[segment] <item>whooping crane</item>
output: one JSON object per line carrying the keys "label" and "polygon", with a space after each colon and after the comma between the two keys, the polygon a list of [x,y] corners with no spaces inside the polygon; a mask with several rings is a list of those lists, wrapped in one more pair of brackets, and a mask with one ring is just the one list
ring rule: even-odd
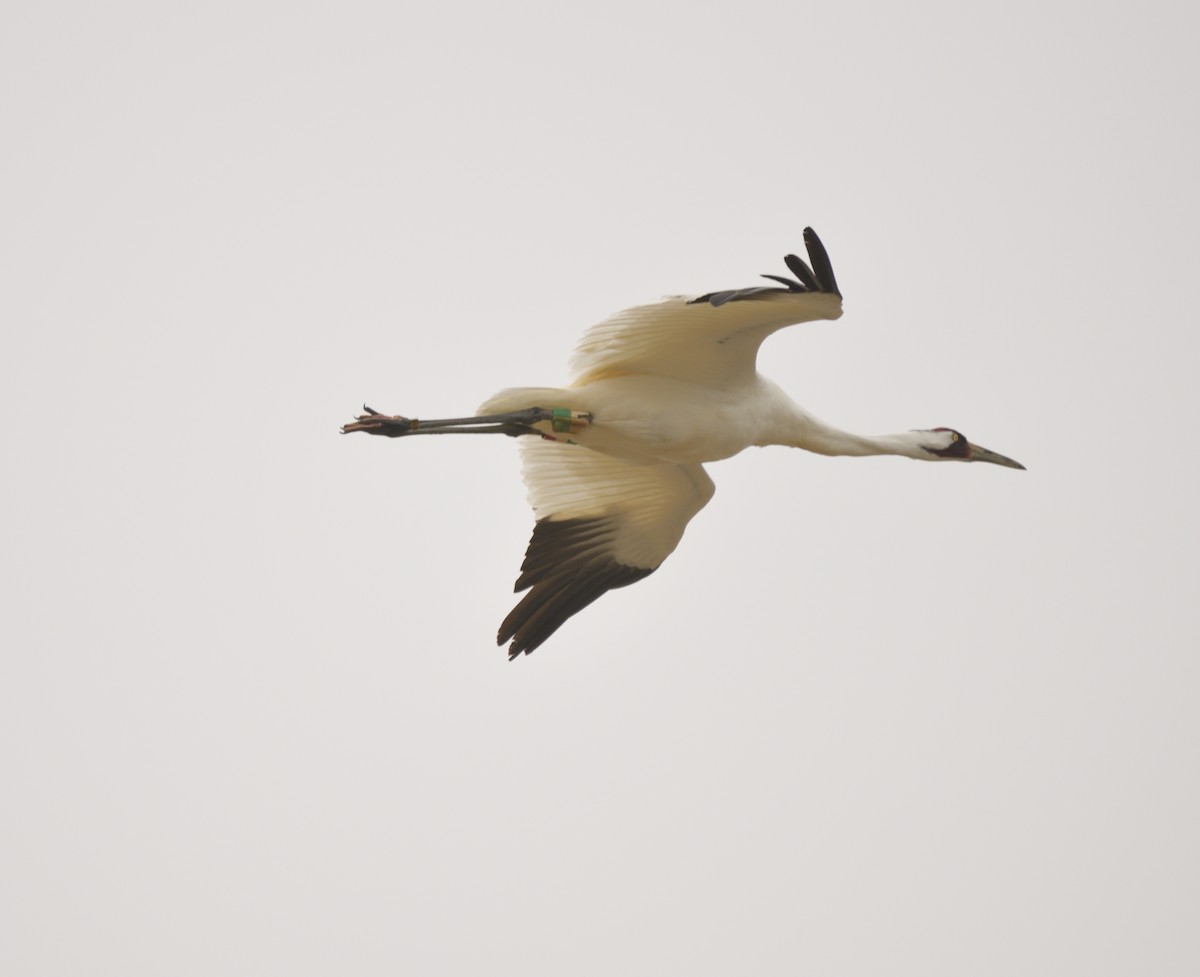
{"label": "whooping crane", "polygon": [[897,455],[928,461],[986,462],[1023,470],[1018,462],[969,442],[960,432],[944,427],[871,437],[838,430],[807,413],[755,369],[757,352],[764,339],[786,325],[842,316],[842,300],[825,247],[811,228],[803,231],[811,266],[793,254],[783,259],[796,279],[764,274],[779,285],[717,291],[628,309],[588,330],[572,357],[573,383],[565,388],[506,388],[484,403],[473,417],[427,420],[380,414],[370,408],[341,430],[393,437],[430,434],[498,434],[519,437],[524,475],[537,521],[514,590],[529,591],[499,626],[497,644],[509,642],[509,660],[540,646],[569,618],[610,590],[634,583],[653,572],[675,550],[689,521],[709,502],[716,488],[702,465],[733,456],[750,446],[785,445],[825,455]]}

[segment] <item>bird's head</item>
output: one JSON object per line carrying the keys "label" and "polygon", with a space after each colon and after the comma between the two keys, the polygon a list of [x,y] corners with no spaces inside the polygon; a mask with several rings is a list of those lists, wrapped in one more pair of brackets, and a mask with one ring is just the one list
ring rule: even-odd
{"label": "bird's head", "polygon": [[986,462],[1023,470],[1025,466],[1012,459],[969,442],[960,432],[948,428],[941,427],[930,430],[915,432],[920,436],[919,440],[920,448],[927,453],[928,460],[951,460],[973,462]]}

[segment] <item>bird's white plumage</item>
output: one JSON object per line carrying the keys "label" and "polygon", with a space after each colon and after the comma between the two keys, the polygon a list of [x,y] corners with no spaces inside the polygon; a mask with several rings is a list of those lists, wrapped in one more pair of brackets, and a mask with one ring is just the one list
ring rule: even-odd
{"label": "bird's white plumage", "polygon": [[610,557],[625,566],[647,569],[657,568],[676,548],[690,519],[704,507],[714,494],[715,485],[699,464],[631,463],[576,444],[523,437],[520,445],[524,478],[529,489],[529,500],[537,519],[606,519],[614,529],[605,546]]}
{"label": "bird's white plumage", "polygon": [[701,464],[730,457],[753,445],[789,445],[825,455],[898,455],[924,460],[982,461],[1020,469],[1019,463],[971,443],[947,427],[871,437],[842,431],[808,414],[755,369],[758,349],[767,336],[790,324],[841,317],[842,301],[827,253],[811,227],[803,232],[811,267],[793,254],[783,259],[795,279],[766,275],[783,287],[760,286],[709,293],[695,299],[677,297],[623,311],[586,331],[571,359],[573,382],[567,387],[508,388],[490,397],[475,417],[423,422],[369,411],[344,429],[394,436],[428,433],[496,433],[520,436],[524,475],[537,520],[515,589],[527,592],[502,623],[497,636],[501,645],[511,639],[510,656],[531,652],[574,615],[609,590],[634,584],[657,568],[676,548],[689,521],[706,505],[716,489]]}
{"label": "bird's white plumage", "polygon": [[574,387],[615,376],[635,374],[666,377],[715,388],[751,381],[754,376],[758,348],[770,334],[790,324],[825,319],[836,319],[842,315],[842,297],[835,293],[769,291],[749,299],[714,306],[705,301],[692,304],[688,297],[672,297],[662,302],[629,308],[588,329],[575,349],[570,362]]}

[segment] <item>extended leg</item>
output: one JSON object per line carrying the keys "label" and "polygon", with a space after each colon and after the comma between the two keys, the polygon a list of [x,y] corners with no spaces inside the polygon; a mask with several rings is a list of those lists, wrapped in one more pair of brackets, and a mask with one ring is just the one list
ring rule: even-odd
{"label": "extended leg", "polygon": [[342,433],[362,432],[390,437],[399,437],[417,434],[500,434],[508,436],[534,435],[553,437],[533,427],[540,422],[549,421],[555,433],[575,433],[591,422],[591,414],[560,409],[530,408],[524,410],[500,414],[461,418],[422,420],[395,415],[384,415],[364,405],[364,414],[358,416],[354,423],[343,426]]}

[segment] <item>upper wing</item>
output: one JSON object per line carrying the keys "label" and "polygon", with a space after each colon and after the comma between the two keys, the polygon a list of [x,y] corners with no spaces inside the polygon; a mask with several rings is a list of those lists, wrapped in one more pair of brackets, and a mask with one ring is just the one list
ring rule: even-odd
{"label": "upper wing", "polygon": [[584,335],[571,360],[573,382],[579,384],[619,375],[650,374],[714,386],[748,379],[754,374],[757,351],[765,337],[787,325],[807,321],[838,318],[842,313],[842,301],[826,251],[814,231],[806,227],[804,236],[812,268],[794,254],[784,259],[796,280],[765,274],[783,287],[763,286],[707,293],[696,298],[672,297],[660,303],[630,308],[595,326]]}
{"label": "upper wing", "polygon": [[533,651],[573,615],[611,589],[633,583],[654,571],[677,546],[689,521],[711,499],[716,487],[700,465],[640,464],[619,460],[574,443],[520,438],[524,475],[537,521],[514,591],[530,590],[500,625],[497,644],[511,640],[509,657]]}

